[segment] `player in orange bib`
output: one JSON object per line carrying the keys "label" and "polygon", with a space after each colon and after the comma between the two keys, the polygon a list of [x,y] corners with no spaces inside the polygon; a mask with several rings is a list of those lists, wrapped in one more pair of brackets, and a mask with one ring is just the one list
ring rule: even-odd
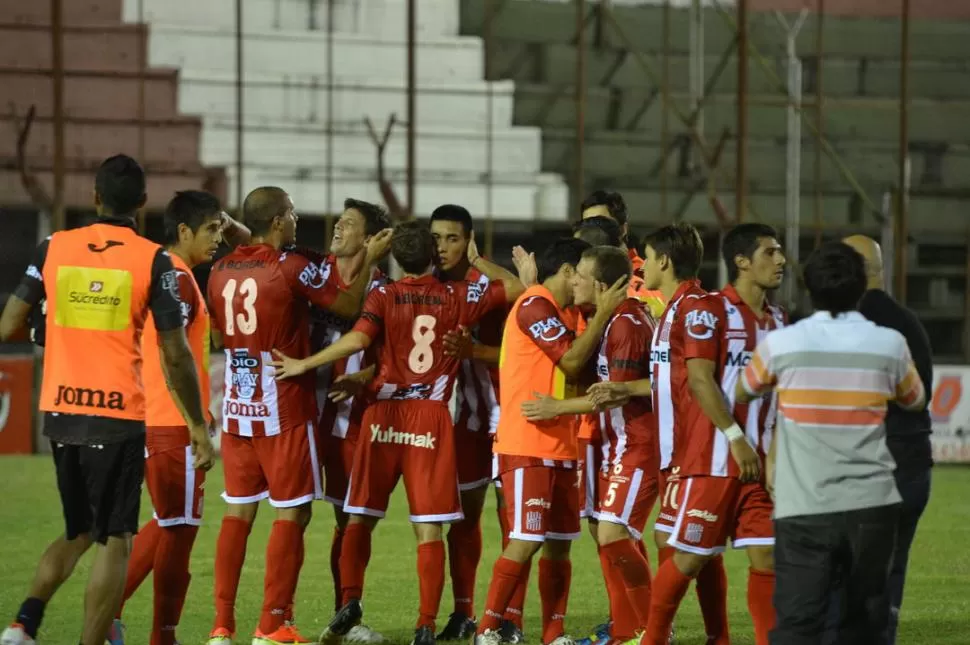
{"label": "player in orange bib", "polygon": [[625,298],[626,279],[597,295],[597,313],[590,319],[586,332],[579,336],[565,324],[565,308],[572,304],[576,265],[589,245],[581,240],[568,238],[555,241],[541,256],[537,265],[540,284],[529,288],[514,304],[505,328],[500,359],[501,407],[507,412],[500,417],[495,446],[511,530],[509,543],[495,565],[476,640],[477,645],[496,645],[502,641],[498,630],[509,600],[518,583],[527,562],[541,547],[544,551],[539,563],[539,588],[542,607],[543,643],[557,645],[572,642],[564,634],[564,621],[571,579],[570,542],[579,536],[579,492],[576,472],[578,419],[569,416],[550,422],[532,422],[521,416],[521,405],[538,393],[561,399],[575,394],[574,382],[591,356],[613,310]]}

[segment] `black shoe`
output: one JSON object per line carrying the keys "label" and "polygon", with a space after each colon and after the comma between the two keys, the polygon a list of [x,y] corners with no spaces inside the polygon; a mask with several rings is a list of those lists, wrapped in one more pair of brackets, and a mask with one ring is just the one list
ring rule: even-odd
{"label": "black shoe", "polygon": [[436,640],[432,627],[426,625],[415,630],[415,635],[410,645],[435,645]]}
{"label": "black shoe", "polygon": [[332,643],[340,640],[355,626],[360,623],[363,614],[360,600],[354,599],[345,604],[335,615],[321,635],[319,641],[321,643]]}
{"label": "black shoe", "polygon": [[502,639],[502,642],[512,645],[518,645],[526,642],[525,636],[522,630],[517,627],[511,620],[503,620],[498,631]]}
{"label": "black shoe", "polygon": [[447,623],[443,630],[436,636],[436,640],[441,641],[457,641],[468,640],[475,635],[477,628],[477,624],[475,620],[459,612],[455,612],[450,615]]}

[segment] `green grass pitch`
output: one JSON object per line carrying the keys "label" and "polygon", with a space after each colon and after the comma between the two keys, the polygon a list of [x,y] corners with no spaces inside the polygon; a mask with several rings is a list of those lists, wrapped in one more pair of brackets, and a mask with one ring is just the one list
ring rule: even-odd
{"label": "green grass pitch", "polygon": [[[970,643],[970,467],[940,467],[935,470],[932,498],[914,543],[899,638],[900,645],[954,645]],[[32,577],[35,563],[49,541],[62,531],[62,521],[50,457],[0,457],[2,473],[0,516],[2,555],[0,559],[0,620],[12,619]],[[365,589],[365,621],[395,643],[410,643],[418,602],[413,535],[408,525],[405,499],[399,486],[388,517],[377,528]],[[206,517],[193,553],[192,582],[178,635],[184,645],[203,643],[211,626],[214,550],[223,507],[219,494],[223,477],[218,466],[209,476],[206,488]],[[298,625],[307,637],[316,637],[332,615],[333,595],[328,561],[333,518],[330,506],[319,502],[306,537],[306,559],[298,590],[296,614]],[[607,616],[607,604],[595,549],[587,533],[573,546],[573,582],[566,627],[578,638]],[[273,510],[264,505],[251,537],[238,600],[239,643],[248,644],[257,620],[261,602],[265,547]],[[80,632],[83,590],[90,564],[88,555],[50,605],[38,640],[45,645],[75,645]],[[746,609],[746,558],[742,552],[727,553],[732,641],[736,645],[753,645],[752,627]],[[490,492],[484,518],[484,557],[479,569],[476,608],[481,611],[492,565],[499,552],[500,538],[495,516],[494,497]],[[149,578],[130,602],[125,615],[130,645],[147,645],[151,618],[151,586]],[[689,645],[704,643],[696,599],[690,592],[677,618],[678,644]],[[526,632],[530,643],[536,644],[539,634],[539,603],[534,568],[526,608]],[[439,628],[452,610],[450,588],[446,581]],[[147,494],[143,497],[142,518],[151,517]],[[655,567],[655,549],[650,549]]]}

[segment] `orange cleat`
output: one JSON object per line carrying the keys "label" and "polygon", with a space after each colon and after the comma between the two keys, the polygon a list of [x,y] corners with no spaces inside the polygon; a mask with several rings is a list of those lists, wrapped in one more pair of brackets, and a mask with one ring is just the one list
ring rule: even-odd
{"label": "orange cleat", "polygon": [[289,623],[285,623],[270,634],[264,634],[259,630],[257,630],[252,641],[252,645],[291,645],[312,643],[312,641],[303,637],[299,632],[295,625]]}

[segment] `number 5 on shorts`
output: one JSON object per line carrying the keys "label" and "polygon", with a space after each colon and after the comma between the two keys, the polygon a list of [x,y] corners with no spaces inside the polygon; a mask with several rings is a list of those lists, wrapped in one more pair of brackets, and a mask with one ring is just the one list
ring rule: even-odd
{"label": "number 5 on shorts", "polygon": [[618,482],[611,482],[608,487],[603,504],[606,508],[612,506],[615,501],[616,497],[616,491],[619,484]]}

